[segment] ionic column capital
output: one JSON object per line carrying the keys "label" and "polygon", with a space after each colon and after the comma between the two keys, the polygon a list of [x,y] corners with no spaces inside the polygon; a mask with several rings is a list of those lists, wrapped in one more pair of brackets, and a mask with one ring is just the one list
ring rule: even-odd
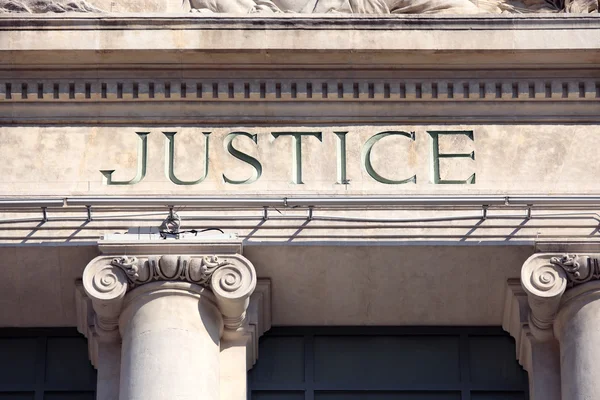
{"label": "ionic column capital", "polygon": [[570,254],[540,253],[532,256],[525,262],[521,270],[521,283],[528,297],[528,302],[531,309],[529,316],[531,330],[536,339],[544,341],[552,339],[554,335],[553,329],[554,321],[561,305],[564,293],[569,289],[600,278],[600,254]]}
{"label": "ionic column capital", "polygon": [[100,256],[91,261],[86,267],[83,274],[83,286],[86,294],[92,301],[101,330],[112,331],[118,318],[126,292],[148,283],[160,281],[175,281],[191,283],[210,290],[214,295],[219,308],[223,316],[226,329],[238,329],[243,323],[250,296],[256,287],[257,279],[254,267],[249,260],[238,254],[201,254],[191,255],[187,255],[107,256]]}
{"label": "ionic column capital", "polygon": [[174,282],[189,283],[205,292],[201,295],[210,297],[211,302],[215,303],[222,317],[224,333],[247,330],[248,326],[246,315],[251,296],[257,285],[257,278],[255,268],[249,260],[237,253],[223,254],[206,254],[160,255],[152,254],[144,255],[137,252],[135,256],[125,255],[104,255],[94,258],[84,269],[81,284],[77,285],[76,295],[78,315],[78,328],[88,339],[90,357],[95,366],[99,343],[120,341],[119,320],[127,293],[153,282]]}

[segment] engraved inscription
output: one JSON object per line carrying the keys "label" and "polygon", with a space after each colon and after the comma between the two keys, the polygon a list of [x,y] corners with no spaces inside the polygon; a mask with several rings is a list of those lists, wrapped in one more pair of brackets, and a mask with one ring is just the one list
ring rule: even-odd
{"label": "engraved inscription", "polygon": [[[290,181],[292,185],[304,185],[303,160],[315,159],[310,149],[316,150],[314,146],[331,146],[331,148],[319,147],[320,155],[328,159],[331,153],[331,162],[335,164],[335,170],[331,175],[331,184],[352,185],[352,176],[350,171],[359,171],[350,167],[360,162],[360,168],[368,179],[386,185],[416,184],[418,180],[418,172],[408,160],[417,157],[424,167],[429,163],[431,169],[430,184],[456,185],[475,184],[475,173],[471,163],[475,158],[475,151],[465,152],[460,148],[452,149],[453,153],[441,148],[440,137],[465,136],[470,142],[474,142],[474,131],[455,130],[416,132],[408,132],[400,130],[388,130],[381,132],[376,132],[361,143],[356,143],[357,136],[353,136],[351,131],[333,132],[298,131],[278,131],[266,133],[254,133],[243,131],[228,132],[222,139],[224,159],[226,166],[230,162],[240,163],[251,170],[235,177],[225,166],[220,174],[223,183],[229,185],[250,185],[260,180],[264,171],[265,160],[261,161],[260,157],[251,155],[256,151],[261,155],[261,148],[275,145],[281,141],[282,145],[290,145],[291,153],[281,154],[281,146],[276,155],[291,160]],[[194,155],[183,161],[192,167],[198,179],[186,180],[178,178],[175,172],[176,158],[175,146],[177,131],[162,131],[165,137],[164,148],[164,175],[172,184],[189,186],[202,184],[210,175],[210,167],[220,153],[210,148],[211,132],[202,132],[205,145],[187,152]],[[104,185],[134,185],[144,180],[149,162],[160,162],[148,155],[148,136],[151,132],[135,132],[138,136],[136,174],[131,180],[115,180],[111,177],[116,170],[101,170]],[[466,179],[450,179],[440,171],[443,160],[465,159],[464,167],[461,160],[460,174],[465,170]],[[431,141],[431,155],[423,154],[415,156],[419,148],[416,144],[417,136]],[[348,153],[348,145],[352,139],[355,147],[360,144],[360,156],[357,151]],[[409,164],[409,172],[399,172],[395,169],[402,164]],[[401,143],[407,146],[406,150],[398,150],[393,146]],[[289,137],[287,144],[281,136]]]}

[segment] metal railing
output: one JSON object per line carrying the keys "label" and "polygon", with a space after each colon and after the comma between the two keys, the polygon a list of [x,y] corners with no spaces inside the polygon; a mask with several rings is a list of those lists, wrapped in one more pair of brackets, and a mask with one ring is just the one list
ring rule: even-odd
{"label": "metal railing", "polygon": [[[52,221],[94,220],[93,214],[98,215],[122,211],[125,215],[104,217],[103,220],[136,220],[136,215],[151,218],[166,211],[172,216],[174,211],[204,211],[204,215],[191,215],[191,219],[208,221],[281,220],[302,220],[328,222],[344,222],[357,224],[380,223],[384,224],[403,223],[423,223],[428,224],[439,222],[498,219],[506,220],[553,219],[569,220],[583,218],[574,210],[585,211],[585,218],[600,222],[600,215],[596,212],[600,207],[600,195],[564,195],[560,196],[522,195],[471,195],[407,196],[351,196],[291,197],[147,197],[139,196],[117,197],[110,196],[94,197],[18,198],[0,199],[0,213],[11,214],[12,218],[0,220],[1,223],[41,221],[39,218],[18,219],[13,216],[18,213],[34,214],[38,210],[42,212],[41,222],[47,222],[50,210],[54,215]],[[464,214],[415,216],[378,216],[352,215],[350,211],[371,210],[410,210],[414,209],[431,211],[446,210],[477,210],[477,213]],[[216,211],[260,210],[260,215],[223,214]],[[555,215],[532,215],[532,210],[550,210],[573,211]],[[305,210],[306,214],[282,215],[282,210],[299,211]],[[336,211],[336,215],[315,214],[316,210]],[[505,210],[499,215],[490,215],[487,210]],[[71,215],[83,211],[83,217],[75,217]],[[69,215],[60,217],[56,214]]]}
{"label": "metal railing", "polygon": [[[95,240],[101,231],[119,230],[138,225],[158,226],[165,216],[180,213],[186,229],[221,228],[240,233],[241,238],[297,240],[302,231],[303,238],[343,240],[367,237],[373,239],[407,240],[416,238],[466,240],[498,238],[504,240],[536,240],[540,238],[568,237],[588,240],[600,236],[600,195],[570,195],[552,196],[530,195],[466,195],[405,196],[331,196],[309,197],[298,196],[240,197],[164,197],[124,196],[29,198],[0,198],[0,230],[7,235],[0,235],[0,241],[61,240]],[[285,230],[293,230],[298,233],[291,234]]]}

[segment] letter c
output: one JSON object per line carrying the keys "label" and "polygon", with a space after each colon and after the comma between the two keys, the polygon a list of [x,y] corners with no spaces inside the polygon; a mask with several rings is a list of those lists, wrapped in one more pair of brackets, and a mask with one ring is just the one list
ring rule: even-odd
{"label": "letter c", "polygon": [[365,170],[372,178],[381,183],[388,184],[403,184],[411,182],[416,184],[416,175],[404,180],[394,180],[386,178],[377,173],[373,167],[371,161],[371,154],[373,146],[380,140],[388,136],[402,136],[410,139],[415,140],[415,132],[409,133],[402,131],[384,131],[386,132],[377,133],[366,141],[361,153],[361,158],[362,164]]}

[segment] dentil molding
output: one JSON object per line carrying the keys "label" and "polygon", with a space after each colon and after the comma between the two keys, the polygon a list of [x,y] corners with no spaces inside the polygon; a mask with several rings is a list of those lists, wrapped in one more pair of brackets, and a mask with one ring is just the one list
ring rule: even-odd
{"label": "dentil molding", "polygon": [[426,101],[463,102],[493,102],[528,101],[539,102],[600,101],[600,82],[592,78],[524,78],[484,79],[476,77],[469,79],[310,79],[303,78],[263,79],[134,79],[126,77],[119,79],[88,79],[84,78],[58,79],[0,79],[0,103],[72,102],[83,103],[106,102],[147,102],[151,101],[172,102],[255,102],[259,101],[276,102],[354,102],[358,100],[368,102],[422,102]]}
{"label": "dentil molding", "polygon": [[447,77],[420,79],[357,78],[321,79],[304,77],[239,79],[149,78],[96,79],[90,78],[0,79],[0,123],[7,124],[141,124],[147,125],[215,123],[305,123],[307,118],[320,123],[359,122],[395,123],[428,121],[438,123],[462,120],[484,122],[599,122],[600,117],[597,111],[600,100],[600,84],[595,78],[581,77],[482,78],[475,75],[456,80]]}

